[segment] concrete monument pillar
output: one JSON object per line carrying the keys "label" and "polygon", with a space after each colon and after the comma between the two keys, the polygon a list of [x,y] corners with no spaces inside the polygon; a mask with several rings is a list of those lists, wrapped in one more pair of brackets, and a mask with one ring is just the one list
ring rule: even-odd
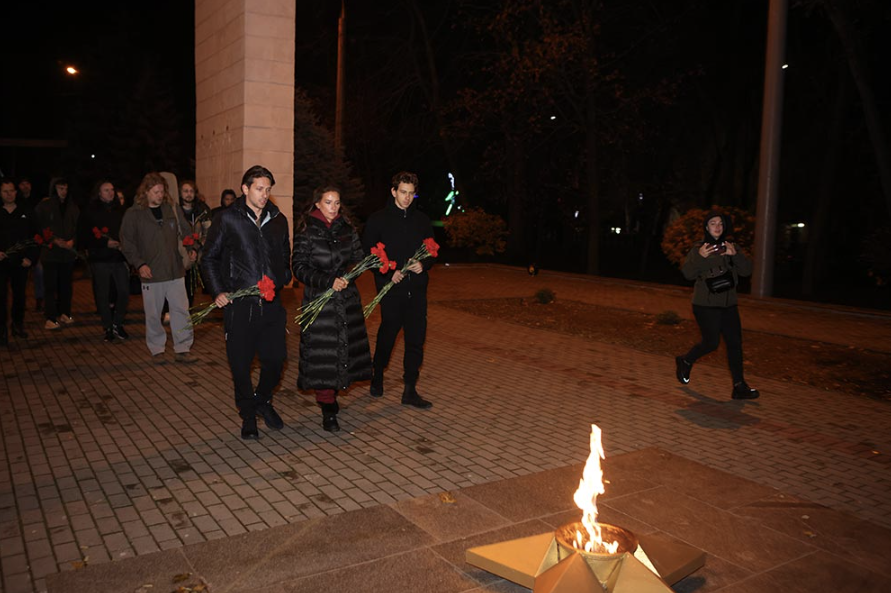
{"label": "concrete monument pillar", "polygon": [[292,224],[293,200],[293,134],[295,34],[295,3],[291,0],[195,0],[196,126],[196,181],[210,206],[218,206],[221,190],[232,187],[240,195],[240,180],[245,170],[254,165],[266,166],[276,178],[272,199]]}

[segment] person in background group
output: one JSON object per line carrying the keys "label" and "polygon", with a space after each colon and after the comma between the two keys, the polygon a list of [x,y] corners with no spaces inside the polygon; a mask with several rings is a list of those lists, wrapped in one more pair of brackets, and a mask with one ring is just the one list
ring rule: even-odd
{"label": "person in background group", "polygon": [[[45,294],[44,285],[44,273],[42,263],[38,260],[30,266],[34,286],[35,306],[35,311],[42,311],[44,307],[44,298]],[[18,183],[18,192],[17,203],[32,213],[36,207],[40,200],[32,191],[32,184],[30,178],[26,177],[22,177]]]}
{"label": "person in background group", "polygon": [[221,194],[220,199],[220,205],[212,210],[210,217],[212,221],[219,212],[229,207],[236,201],[237,197],[235,191],[231,189],[224,189]]}
{"label": "person in background group", "polygon": [[304,284],[303,307],[329,289],[336,291],[312,325],[301,328],[299,367],[297,387],[302,390],[314,389],[317,402],[322,410],[324,431],[339,431],[337,392],[345,389],[353,382],[371,379],[371,359],[362,305],[357,287],[342,277],[350,268],[364,258],[361,243],[349,215],[342,207],[340,189],[332,185],[316,189],[311,200],[295,223],[294,244],[292,260],[295,278]]}
{"label": "person in background group", "polygon": [[[196,183],[191,180],[185,180],[180,183],[179,190],[180,204],[185,215],[185,219],[189,226],[189,234],[197,234],[198,238],[196,246],[196,251],[200,258],[200,246],[204,241],[207,229],[211,221],[210,209],[199,197],[199,193]],[[201,284],[200,277],[200,269],[195,265],[185,273],[185,282],[189,306],[193,306],[195,294]]]}
{"label": "person in background group", "polygon": [[[172,335],[176,363],[192,363],[197,360],[190,352],[194,339],[193,330],[189,321],[188,302],[183,278],[185,271],[179,250],[180,236],[188,234],[188,225],[181,210],[176,215],[173,210],[180,207],[172,200],[167,182],[161,174],[152,172],[144,177],[136,193],[134,205],[124,213],[120,234],[122,252],[128,261],[136,270],[142,282],[142,292],[146,323],[146,343],[155,364],[166,364],[164,356],[167,339],[167,334],[161,322],[161,313],[165,303],[169,304]],[[192,251],[192,260],[196,257]]]}
{"label": "person in background group", "polygon": [[73,292],[73,272],[77,256],[75,249],[75,239],[78,227],[79,209],[75,202],[69,197],[68,182],[60,177],[50,181],[49,196],[41,201],[35,209],[35,216],[40,229],[49,229],[52,233],[53,248],[43,245],[40,257],[44,267],[45,295],[45,330],[59,330],[62,324],[69,325],[74,322],[71,312]]}
{"label": "person in background group", "polygon": [[17,203],[15,183],[8,179],[0,179],[0,196],[2,203],[0,210],[0,346],[8,346],[7,313],[7,297],[10,287],[12,292],[11,319],[11,332],[14,337],[25,339],[28,335],[24,328],[25,293],[28,269],[36,262],[39,255],[39,247],[32,245],[23,250],[8,254],[5,252],[15,245],[32,239],[37,229],[29,208]]}
{"label": "person in background group", "polygon": [[[123,326],[129,298],[129,269],[126,259],[121,251],[120,230],[125,210],[116,198],[113,184],[107,180],[102,180],[97,185],[97,190],[90,203],[81,215],[81,236],[88,253],[88,259],[93,277],[96,302],[101,317],[105,341],[111,342],[116,339],[125,340],[129,337]],[[110,299],[110,293],[114,293],[114,303]]]}
{"label": "person in background group", "polygon": [[393,177],[391,184],[392,199],[385,208],[371,215],[364,230],[362,243],[366,252],[379,242],[384,243],[388,257],[396,263],[396,270],[384,274],[374,270],[375,283],[379,292],[390,279],[396,284],[381,301],[381,324],[378,331],[373,363],[373,377],[370,390],[372,397],[383,396],[383,377],[399,332],[404,330],[404,354],[403,367],[404,390],[402,396],[402,404],[424,409],[432,407],[432,403],[421,397],[415,389],[423,359],[427,325],[427,295],[428,275],[426,270],[433,264],[431,259],[421,262],[415,261],[409,266],[407,275],[400,271],[426,239],[434,237],[430,218],[418,210],[413,199],[418,188],[418,178],[414,173],[400,172]]}
{"label": "person in background group", "polygon": [[[279,383],[287,353],[286,344],[287,315],[281,301],[280,290],[291,281],[289,228],[287,219],[269,199],[275,181],[271,171],[261,166],[253,166],[244,173],[241,187],[243,195],[235,204],[218,215],[209,230],[202,265],[204,277],[217,306],[223,308],[227,356],[233,379],[236,406],[242,419],[241,438],[246,439],[259,439],[256,419],[257,413],[263,417],[267,427],[275,431],[284,427],[283,421],[272,405],[273,391]],[[231,301],[229,296],[232,292],[257,285],[266,276],[274,283],[275,295],[271,302],[259,296],[247,296]],[[261,367],[258,383],[254,389],[250,368],[256,355]]]}
{"label": "person in background group", "polygon": [[736,288],[740,276],[750,276],[752,272],[752,263],[728,237],[732,231],[732,222],[729,216],[717,210],[708,213],[704,222],[705,237],[703,242],[691,248],[682,267],[682,273],[687,280],[694,280],[693,311],[701,332],[701,342],[695,345],[684,355],[676,357],[676,376],[681,384],[688,384],[693,364],[700,358],[717,349],[721,336],[724,337],[733,384],[731,399],[756,399],[760,392],[749,387],[744,379],[741,324],[737,304],[738,300]]}

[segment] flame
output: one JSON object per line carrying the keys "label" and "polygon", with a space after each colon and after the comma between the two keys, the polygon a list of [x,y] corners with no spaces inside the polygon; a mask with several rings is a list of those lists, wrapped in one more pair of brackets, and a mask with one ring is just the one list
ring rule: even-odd
{"label": "flame", "polygon": [[579,486],[574,495],[574,502],[583,512],[582,523],[587,532],[587,539],[580,531],[576,531],[576,538],[573,544],[576,549],[582,549],[587,552],[609,553],[614,554],[618,548],[619,542],[603,542],[601,534],[601,529],[597,521],[598,512],[596,502],[597,496],[604,493],[603,475],[600,464],[600,460],[605,458],[601,440],[601,430],[597,425],[591,424],[590,447],[591,451],[587,460]]}

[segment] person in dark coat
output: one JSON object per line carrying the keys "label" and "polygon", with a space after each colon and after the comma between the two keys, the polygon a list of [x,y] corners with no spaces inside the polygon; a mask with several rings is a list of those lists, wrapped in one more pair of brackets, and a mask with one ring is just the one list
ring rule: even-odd
{"label": "person in dark coat", "polygon": [[[200,194],[196,182],[192,180],[183,180],[179,186],[179,201],[190,229],[190,234],[199,236],[194,246],[198,251],[200,263],[201,247],[205,240],[208,229],[211,223],[211,212],[209,207],[199,198]],[[198,292],[199,286],[203,285],[203,280],[200,275],[200,266],[195,266],[185,271],[185,284],[190,308],[194,303],[195,294]]]}
{"label": "person in dark coat", "polygon": [[97,185],[93,198],[82,214],[80,220],[82,242],[87,249],[87,257],[93,277],[96,304],[101,317],[105,342],[112,342],[117,339],[126,340],[129,336],[123,327],[129,299],[129,266],[121,250],[120,235],[121,224],[126,210],[116,198],[114,186],[109,180],[102,180]]}
{"label": "person in dark coat", "polygon": [[692,366],[698,359],[716,350],[722,335],[726,343],[728,361],[733,381],[732,399],[756,399],[760,392],[749,387],[744,379],[741,324],[737,304],[738,300],[736,288],[740,276],[751,276],[753,264],[727,236],[733,231],[730,217],[718,211],[708,212],[704,224],[705,236],[703,242],[691,248],[682,267],[682,272],[686,279],[695,281],[693,297],[693,312],[701,332],[702,339],[685,354],[676,358],[676,376],[681,384],[689,383]]}
{"label": "person in dark coat", "polygon": [[[7,298],[10,287],[12,291],[11,328],[13,336],[24,339],[29,336],[24,328],[25,295],[28,270],[39,258],[39,248],[32,242],[37,230],[30,209],[17,203],[15,185],[11,179],[0,179],[0,194],[2,201],[0,208],[0,346],[8,345],[7,320]],[[6,253],[13,245],[30,243],[23,249],[18,249],[12,253]]]}
{"label": "person in dark coat", "polygon": [[371,359],[362,305],[357,288],[342,277],[352,266],[362,260],[364,256],[359,238],[348,214],[341,207],[341,190],[333,185],[315,189],[312,200],[295,223],[294,244],[292,262],[295,279],[304,284],[303,307],[329,289],[334,289],[334,295],[311,325],[301,328],[301,337],[297,388],[303,390],[314,389],[323,415],[322,429],[332,432],[340,430],[337,418],[338,411],[337,392],[345,389],[353,382],[371,379]]}
{"label": "person in dark coat", "polygon": [[40,258],[43,264],[45,288],[45,329],[53,331],[74,322],[71,313],[73,293],[73,274],[76,261],[75,241],[79,215],[79,207],[69,196],[67,179],[55,178],[50,183],[49,196],[43,199],[35,208],[35,216],[41,229],[50,229],[53,234],[52,241],[53,247],[43,246]]}
{"label": "person in dark coat", "polygon": [[425,239],[433,238],[433,229],[429,218],[417,209],[414,200],[418,185],[417,175],[407,172],[399,172],[393,178],[391,184],[392,199],[385,208],[371,215],[365,227],[362,242],[366,251],[379,242],[385,244],[388,257],[396,263],[396,269],[385,273],[373,272],[378,292],[391,280],[396,283],[381,301],[381,324],[378,331],[373,363],[373,377],[369,393],[375,397],[383,396],[383,377],[399,332],[404,331],[405,346],[403,365],[404,388],[401,403],[423,409],[432,407],[432,403],[420,396],[416,388],[423,359],[427,325],[427,299],[428,271],[433,260],[413,261],[404,275],[400,269],[412,258]]}
{"label": "person in dark coat", "polygon": [[210,215],[211,222],[215,218],[217,214],[234,204],[237,198],[235,191],[227,188],[222,191],[220,198],[220,205],[217,207],[212,209]]}
{"label": "person in dark coat", "polygon": [[[286,358],[286,312],[281,301],[280,290],[291,281],[289,232],[287,219],[269,199],[274,180],[271,171],[261,166],[253,166],[244,173],[241,187],[243,194],[232,206],[219,214],[208,232],[202,264],[203,278],[217,306],[223,308],[227,358],[233,378],[236,406],[242,419],[241,438],[246,439],[259,439],[256,418],[257,414],[262,416],[268,428],[275,430],[283,428],[284,422],[272,405],[273,391],[279,383]],[[256,286],[266,275],[274,284],[275,294],[272,302],[257,296],[247,296],[232,300],[228,298],[232,292]],[[257,386],[253,386],[251,368],[255,356],[259,359],[261,370]]]}

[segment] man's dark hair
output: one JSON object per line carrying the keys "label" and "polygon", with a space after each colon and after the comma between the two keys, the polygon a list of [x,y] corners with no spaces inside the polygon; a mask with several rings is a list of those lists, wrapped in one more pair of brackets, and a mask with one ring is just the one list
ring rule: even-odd
{"label": "man's dark hair", "polygon": [[241,185],[250,188],[254,180],[265,177],[270,180],[271,185],[275,186],[275,180],[271,172],[266,168],[259,165],[255,165],[250,168],[244,173]]}
{"label": "man's dark hair", "polygon": [[412,172],[402,171],[393,176],[391,183],[392,190],[397,190],[400,183],[405,183],[414,185],[415,191],[417,191],[419,187],[418,176]]}
{"label": "man's dark hair", "polygon": [[220,197],[221,201],[226,195],[230,195],[234,198],[238,198],[236,192],[232,189],[227,188],[223,190]]}
{"label": "man's dark hair", "polygon": [[16,186],[15,182],[10,178],[7,178],[3,177],[5,178],[0,178],[0,186],[8,184],[12,184],[14,189]]}

